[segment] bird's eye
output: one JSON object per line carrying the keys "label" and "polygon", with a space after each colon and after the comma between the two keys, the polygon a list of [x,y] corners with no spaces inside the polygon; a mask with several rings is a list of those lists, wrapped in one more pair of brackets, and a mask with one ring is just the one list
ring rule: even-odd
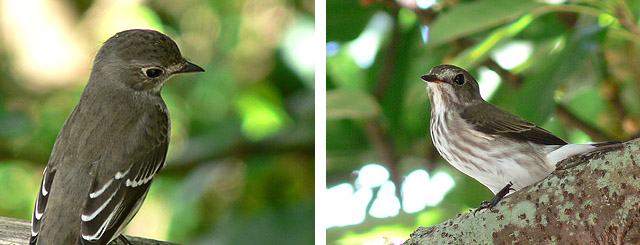
{"label": "bird's eye", "polygon": [[465,79],[463,74],[459,74],[455,76],[454,81],[455,83],[459,85],[463,85],[465,83]]}
{"label": "bird's eye", "polygon": [[143,68],[143,72],[147,77],[152,78],[156,78],[163,74],[164,72],[164,70],[156,67],[153,67],[149,68]]}

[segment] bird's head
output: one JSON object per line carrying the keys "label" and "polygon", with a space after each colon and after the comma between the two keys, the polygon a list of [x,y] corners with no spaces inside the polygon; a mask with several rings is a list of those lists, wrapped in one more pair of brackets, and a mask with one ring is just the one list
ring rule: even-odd
{"label": "bird's head", "polygon": [[95,73],[107,77],[107,79],[90,79],[105,82],[116,83],[116,86],[123,86],[138,91],[148,92],[154,94],[159,94],[165,82],[175,74],[195,72],[205,72],[202,68],[190,62],[183,58],[177,45],[171,38],[157,31],[136,29],[119,32],[107,40],[97,54],[92,71],[92,77]]}
{"label": "bird's head", "polygon": [[432,68],[428,74],[421,77],[428,85],[429,94],[433,111],[459,109],[482,100],[477,82],[473,76],[463,69],[453,65],[448,65],[444,64]]}

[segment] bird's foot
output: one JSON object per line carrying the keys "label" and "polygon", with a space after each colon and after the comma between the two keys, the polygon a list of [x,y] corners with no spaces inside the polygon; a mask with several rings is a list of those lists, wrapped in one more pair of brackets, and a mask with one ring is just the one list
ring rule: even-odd
{"label": "bird's foot", "polygon": [[472,211],[475,217],[475,213],[481,210],[486,209],[492,210],[492,208],[496,206],[511,190],[515,191],[515,189],[510,187],[513,185],[511,181],[506,186],[501,189],[491,200],[487,201],[483,201],[479,207]]}

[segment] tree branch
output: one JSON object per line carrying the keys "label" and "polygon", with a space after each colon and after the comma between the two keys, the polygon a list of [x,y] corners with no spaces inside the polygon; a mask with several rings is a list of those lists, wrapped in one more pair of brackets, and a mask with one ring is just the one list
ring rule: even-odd
{"label": "tree branch", "polygon": [[530,186],[524,188],[503,199],[494,209],[478,212],[475,216],[471,213],[461,214],[454,218],[434,226],[418,228],[404,244],[443,244],[478,243],[482,244],[501,243],[567,243],[590,244],[636,244],[640,242],[640,158],[640,139],[634,139],[608,151],[572,157],[559,163],[556,170],[546,178]]}
{"label": "tree branch", "polygon": [[568,110],[565,106],[561,104],[557,104],[555,112],[559,119],[569,126],[574,127],[579,129],[591,137],[594,141],[609,141],[613,139],[607,135],[607,134],[585,122],[580,119],[575,115]]}
{"label": "tree branch", "polygon": [[399,51],[400,47],[400,32],[399,28],[398,19],[399,9],[395,8],[390,10],[393,20],[390,43],[387,48],[382,63],[381,71],[379,77],[376,88],[374,92],[374,96],[379,100],[382,98],[392,78],[393,72],[392,72],[398,60],[397,55]]}
{"label": "tree branch", "polygon": [[490,58],[488,58],[484,63],[484,64],[488,69],[492,70],[498,74],[502,80],[508,86],[513,89],[518,89],[520,88],[522,83],[520,78],[508,70],[502,67],[494,60]]}
{"label": "tree branch", "polygon": [[640,29],[634,22],[633,16],[631,15],[629,10],[625,7],[620,6],[615,8],[615,14],[619,21],[621,25],[625,27],[630,31],[636,35],[640,36]]}
{"label": "tree branch", "polygon": [[[7,245],[20,245],[29,243],[30,231],[30,225],[29,221],[23,220],[4,217],[0,217],[0,244]],[[178,245],[175,243],[167,242],[137,237],[127,236],[125,237],[134,245]],[[124,244],[118,239],[117,239],[110,243],[110,245],[117,245]]]}
{"label": "tree branch", "polygon": [[402,180],[397,168],[398,168],[398,158],[394,150],[393,151],[394,147],[390,138],[388,134],[376,120],[370,120],[364,123],[364,128],[367,136],[374,147],[378,153],[381,161],[380,164],[385,166],[389,172],[390,179],[396,186],[396,194],[398,198],[401,198],[401,191],[400,185],[402,184]]}
{"label": "tree branch", "polygon": [[[391,181],[397,186],[396,190],[396,194],[400,199],[401,193],[399,186],[403,183],[398,171],[398,158],[395,149],[386,129],[375,118],[365,122],[363,126],[366,133],[371,143],[377,151],[381,161],[381,164],[385,166],[389,172]],[[383,58],[381,71],[373,94],[378,101],[382,100],[389,84],[392,78],[392,71],[396,64],[398,59],[397,54],[400,47],[400,31],[398,21],[399,8],[393,0],[384,2],[390,6],[390,10],[393,20],[390,43],[386,50]]]}

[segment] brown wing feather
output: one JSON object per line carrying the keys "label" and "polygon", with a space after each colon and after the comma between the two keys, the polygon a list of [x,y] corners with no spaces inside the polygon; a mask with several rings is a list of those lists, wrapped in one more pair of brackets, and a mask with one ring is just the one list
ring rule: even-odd
{"label": "brown wing feather", "polygon": [[162,105],[158,105],[158,110],[143,116],[137,124],[138,130],[134,130],[135,134],[122,133],[130,137],[135,137],[136,140],[128,141],[135,145],[126,146],[131,149],[132,155],[118,158],[112,165],[120,165],[117,172],[100,168],[106,165],[100,165],[96,167],[96,176],[108,176],[96,178],[92,184],[89,195],[83,209],[83,218],[81,228],[82,236],[81,243],[105,243],[117,235],[130,220],[131,216],[136,213],[141,201],[148,191],[154,176],[164,164],[168,147],[170,124],[166,108]]}
{"label": "brown wing feather", "polygon": [[465,121],[473,126],[475,130],[488,134],[495,135],[502,135],[517,140],[528,141],[539,144],[548,145],[564,145],[568,143],[554,135],[550,132],[526,120],[516,116],[500,108],[485,102],[465,108],[460,115]]}

